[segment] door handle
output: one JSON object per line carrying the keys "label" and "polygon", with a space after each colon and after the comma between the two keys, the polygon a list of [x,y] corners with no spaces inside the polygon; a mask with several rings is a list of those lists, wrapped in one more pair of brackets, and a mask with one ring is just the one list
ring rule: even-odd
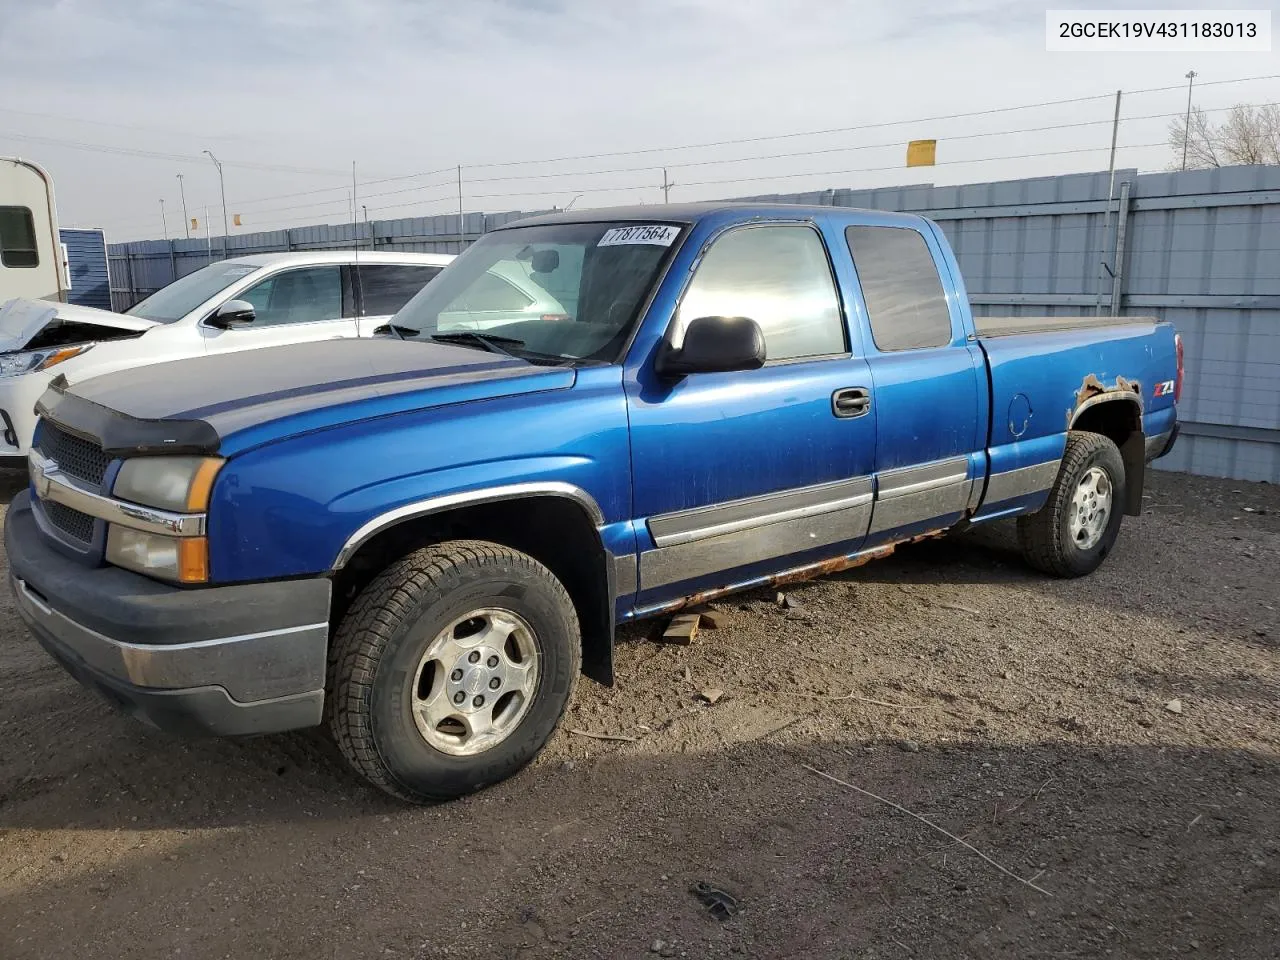
{"label": "door handle", "polygon": [[832,412],[838,418],[853,418],[860,417],[868,413],[871,407],[870,389],[862,387],[850,387],[835,391],[832,396]]}

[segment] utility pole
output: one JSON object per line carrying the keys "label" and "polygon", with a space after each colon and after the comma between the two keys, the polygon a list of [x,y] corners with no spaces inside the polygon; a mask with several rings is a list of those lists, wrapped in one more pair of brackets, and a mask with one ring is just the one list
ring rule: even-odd
{"label": "utility pole", "polygon": [[164,202],[164,198],[159,199],[162,222],[163,236],[166,241],[168,240],[167,227],[167,220],[165,215]]}
{"label": "utility pole", "polygon": [[1193,69],[1184,76],[1189,80],[1186,113],[1184,123],[1184,140],[1181,169],[1186,171],[1186,165],[1188,145],[1191,133],[1190,128],[1190,122],[1192,99],[1192,90],[1194,79],[1198,74]]}
{"label": "utility pole", "polygon": [[457,169],[458,214],[459,218],[459,253],[463,252],[463,246],[465,238],[464,210],[463,199],[462,174],[462,167],[458,164]]}
{"label": "utility pole", "polygon": [[[1109,222],[1111,215],[1111,208],[1114,198],[1115,170],[1115,161],[1122,94],[1122,90],[1117,90],[1116,94],[1110,152],[1108,198],[1104,216],[1104,227],[1102,237],[1103,250],[1101,264],[1102,268],[1107,269],[1114,275],[1114,270],[1107,265],[1105,248],[1109,231]],[[1102,299],[1103,283],[1100,269],[1096,294],[1095,314],[1102,316]]]}
{"label": "utility pole", "polygon": [[186,239],[190,240],[190,221],[188,216],[185,198],[185,193],[182,172],[176,175],[179,184],[183,215],[183,220]]}
{"label": "utility pole", "polygon": [[669,181],[668,176],[667,168],[663,167],[663,182],[662,186],[664,197],[664,204],[669,203],[669,190],[677,184]]}
{"label": "utility pole", "polygon": [[223,171],[222,164],[209,149],[202,151],[209,156],[216,167],[219,177],[224,225],[224,237],[223,250],[224,260],[228,255],[228,249],[229,231],[225,193],[225,185],[223,177]]}

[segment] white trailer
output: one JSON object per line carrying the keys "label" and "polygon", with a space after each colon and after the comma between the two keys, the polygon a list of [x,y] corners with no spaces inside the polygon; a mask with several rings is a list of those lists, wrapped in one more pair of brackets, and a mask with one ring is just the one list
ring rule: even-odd
{"label": "white trailer", "polygon": [[52,179],[45,170],[33,162],[16,158],[0,158],[0,303],[16,298],[66,301],[68,286],[60,245]]}

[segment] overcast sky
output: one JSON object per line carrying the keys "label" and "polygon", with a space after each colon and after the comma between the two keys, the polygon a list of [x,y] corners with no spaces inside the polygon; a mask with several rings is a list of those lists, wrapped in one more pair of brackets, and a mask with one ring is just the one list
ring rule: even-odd
{"label": "overcast sky", "polygon": [[[360,201],[373,219],[457,212],[454,165],[462,163],[465,209],[490,212],[563,206],[662,201],[662,165],[668,166],[672,201],[839,187],[976,182],[1106,168],[1115,89],[1178,88],[1125,96],[1118,165],[1156,171],[1168,165],[1167,117],[1184,109],[1187,69],[1198,71],[1195,103],[1206,108],[1280,101],[1280,80],[1217,84],[1212,82],[1280,73],[1280,54],[1067,54],[1045,52],[1044,3],[978,0],[223,0],[197,4],[163,0],[0,0],[0,154],[34,158],[53,173],[62,225],[103,226],[113,240],[160,237],[160,199],[164,198],[171,237],[182,232],[177,173],[184,174],[188,211],[222,232],[217,174],[204,149],[224,160],[228,211],[241,214],[246,231],[347,220],[352,160],[357,164]],[[492,164],[658,148],[888,123],[1096,95],[1087,102],[748,143],[512,166]],[[905,169],[905,143],[914,138],[937,138],[938,167]],[[1159,7],[1275,8],[1275,4],[1164,1]],[[1058,1],[1055,8],[1103,6]]]}

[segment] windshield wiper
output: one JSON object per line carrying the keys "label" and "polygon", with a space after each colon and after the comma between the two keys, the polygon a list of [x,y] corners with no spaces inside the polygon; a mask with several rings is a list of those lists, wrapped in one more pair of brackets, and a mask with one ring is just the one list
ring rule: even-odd
{"label": "windshield wiper", "polygon": [[383,334],[394,333],[399,339],[403,340],[406,335],[411,336],[415,336],[421,332],[420,329],[389,323],[376,327],[372,332],[374,336]]}
{"label": "windshield wiper", "polygon": [[459,331],[433,334],[430,339],[438,342],[466,344],[475,344],[490,352],[516,358],[515,354],[504,348],[502,343],[517,348],[524,346],[524,341],[520,339],[496,335],[483,334],[472,331]]}

